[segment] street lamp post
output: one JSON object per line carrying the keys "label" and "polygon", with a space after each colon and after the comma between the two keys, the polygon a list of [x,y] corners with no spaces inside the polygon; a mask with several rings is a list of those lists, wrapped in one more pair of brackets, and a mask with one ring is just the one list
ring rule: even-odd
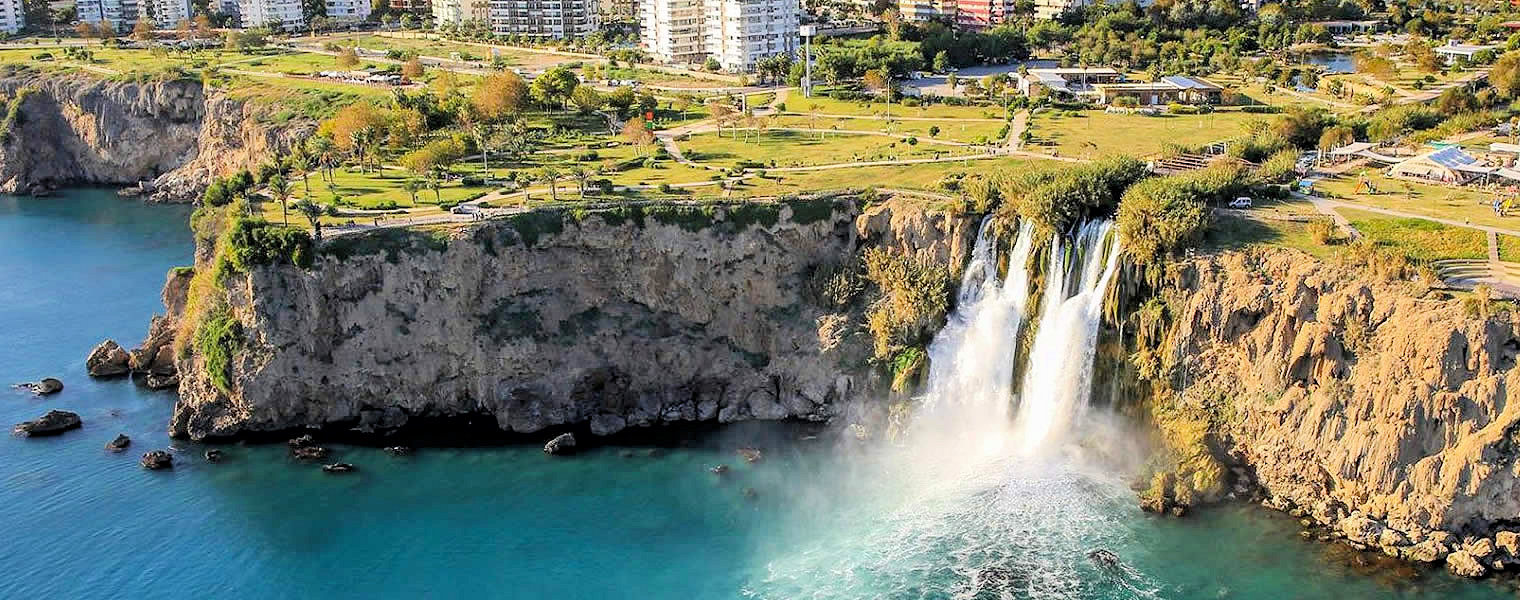
{"label": "street lamp post", "polygon": [[800,32],[805,41],[805,45],[803,59],[805,67],[805,74],[802,83],[804,97],[811,98],[812,87],[811,74],[811,39],[816,33],[816,25],[801,25]]}

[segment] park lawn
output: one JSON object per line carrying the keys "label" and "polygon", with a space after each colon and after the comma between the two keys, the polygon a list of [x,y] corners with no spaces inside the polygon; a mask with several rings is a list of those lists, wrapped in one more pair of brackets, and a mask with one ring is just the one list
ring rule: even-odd
{"label": "park lawn", "polygon": [[[815,129],[827,136],[831,130],[874,131],[908,137],[917,137],[921,142],[934,139],[968,143],[996,143],[1000,141],[998,134],[1005,123],[998,121],[948,120],[942,121],[895,120],[860,118],[842,118],[814,117],[787,113],[773,118],[772,126],[801,129]],[[930,136],[930,127],[939,127],[938,136]]]}
{"label": "park lawn", "polygon": [[1423,219],[1391,217],[1378,213],[1337,206],[1336,211],[1349,220],[1354,228],[1378,246],[1398,251],[1413,260],[1422,262],[1446,259],[1482,259],[1487,257],[1487,242],[1485,233],[1481,230],[1447,225]]}
{"label": "park lawn", "polygon": [[1169,115],[1149,116],[1137,114],[1113,114],[1096,110],[1078,111],[1077,116],[1066,116],[1067,111],[1044,110],[1031,118],[1032,150],[1044,148],[1060,155],[1093,158],[1116,154],[1147,156],[1160,152],[1167,143],[1198,145],[1238,137],[1246,132],[1248,123],[1271,116],[1223,110],[1201,115]]}
{"label": "park lawn", "polygon": [[715,77],[704,77],[701,72],[683,73],[672,73],[627,65],[615,67],[603,63],[601,79],[631,80],[653,86],[677,88],[712,88],[731,87],[737,85],[728,80]]}
{"label": "park lawn", "polygon": [[[402,208],[407,208],[468,200],[492,189],[484,186],[465,186],[456,180],[443,183],[437,194],[431,189],[419,190],[415,204],[402,184],[413,176],[399,168],[385,168],[383,178],[380,173],[354,171],[347,168],[335,169],[331,186],[314,172],[310,178],[311,195],[320,201],[329,202],[334,194],[341,199],[335,203],[340,208],[352,208],[368,210]],[[292,189],[298,198],[304,195],[305,188],[297,177],[292,183]]]}
{"label": "park lawn", "polygon": [[948,175],[954,173],[967,174],[1026,169],[1037,163],[1050,163],[1041,159],[1001,157],[994,158],[899,165],[867,166],[808,171],[767,171],[765,180],[755,179],[747,180],[757,195],[772,195],[810,191],[843,189],[888,188],[915,190],[955,196],[938,185]]}
{"label": "park lawn", "polygon": [[[1237,97],[1231,104],[1246,104],[1269,105],[1283,107],[1301,106],[1318,107],[1339,113],[1354,112],[1362,107],[1352,102],[1333,98],[1326,92],[1323,82],[1320,88],[1312,92],[1289,93],[1280,86],[1272,85],[1271,89],[1260,83],[1235,75],[1216,74],[1208,76],[1208,80],[1225,87],[1234,93]],[[1328,80],[1329,75],[1321,79]]]}
{"label": "park lawn", "polygon": [[1508,235],[1497,235],[1499,256],[1500,260],[1506,262],[1515,262],[1520,263],[1520,237]]}
{"label": "park lawn", "polygon": [[384,68],[391,65],[369,61],[363,61],[357,66],[347,69],[340,68],[337,64],[337,57],[328,55],[311,53],[289,53],[273,56],[264,56],[232,60],[219,63],[217,67],[246,71],[311,75],[322,71],[345,70],[361,70],[373,68]]}
{"label": "park lawn", "polygon": [[956,106],[941,104],[922,105],[917,107],[907,107],[896,101],[890,105],[882,102],[847,101],[816,95],[811,98],[805,98],[799,93],[793,93],[788,98],[786,103],[789,112],[844,115],[916,117],[946,119],[985,119],[1002,120],[1005,112],[1001,106]]}
{"label": "park lawn", "polygon": [[808,132],[790,131],[759,131],[727,131],[723,134],[709,133],[694,135],[678,143],[689,159],[699,162],[723,166],[733,166],[743,162],[755,162],[770,167],[789,167],[929,157],[945,151],[944,147],[928,144],[910,145],[898,139],[883,136],[836,134],[820,140]]}
{"label": "park lawn", "polygon": [[1520,216],[1500,217],[1491,208],[1495,193],[1477,188],[1437,185],[1385,177],[1370,171],[1367,176],[1380,192],[1376,194],[1354,193],[1358,175],[1349,174],[1321,180],[1316,186],[1316,193],[1348,202],[1423,216],[1468,222],[1477,225],[1520,229]]}
{"label": "park lawn", "polygon": [[356,45],[367,50],[385,51],[389,50],[414,51],[421,55],[436,58],[453,60],[456,52],[462,61],[491,63],[494,57],[500,58],[507,66],[537,70],[549,68],[561,64],[587,60],[581,58],[546,52],[538,52],[513,47],[420,38],[407,38],[368,34],[352,36],[347,35],[324,39],[345,46]]}
{"label": "park lawn", "polygon": [[1302,251],[1323,260],[1332,257],[1339,246],[1335,243],[1327,244],[1316,243],[1309,234],[1307,222],[1255,217],[1233,214],[1216,213],[1205,233],[1202,247],[1205,251],[1228,250],[1262,247],[1284,247]]}
{"label": "park lawn", "polygon": [[223,90],[230,99],[249,101],[266,107],[266,114],[272,117],[268,122],[280,123],[296,115],[318,120],[330,117],[342,107],[362,99],[382,100],[391,96],[390,88],[347,84],[318,80],[272,76],[266,77],[227,75],[214,86]]}

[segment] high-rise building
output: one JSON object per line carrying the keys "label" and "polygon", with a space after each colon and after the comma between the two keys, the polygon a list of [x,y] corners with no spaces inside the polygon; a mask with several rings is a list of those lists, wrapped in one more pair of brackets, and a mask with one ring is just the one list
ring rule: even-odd
{"label": "high-rise building", "polygon": [[732,71],[751,71],[759,59],[778,54],[792,54],[799,48],[800,3],[796,0],[705,0],[706,22],[704,36],[708,54],[717,59],[724,69]]}
{"label": "high-rise building", "polygon": [[325,12],[327,17],[340,21],[362,21],[368,18],[372,10],[370,0],[325,0]]}
{"label": "high-rise building", "polygon": [[640,3],[641,44],[648,53],[660,62],[680,64],[700,64],[706,57],[704,35],[703,0],[647,0]]}
{"label": "high-rise building", "polygon": [[434,21],[437,26],[453,25],[461,25],[472,22],[486,24],[490,23],[490,2],[486,0],[432,0],[431,5]]}
{"label": "high-rise building", "polygon": [[190,19],[192,15],[190,0],[147,0],[145,6],[149,6],[151,15],[158,28],[172,28],[182,21]]}
{"label": "high-rise building", "polygon": [[431,14],[431,5],[429,0],[389,0],[389,6],[394,11],[413,14],[418,16],[422,16]]}
{"label": "high-rise building", "polygon": [[1005,22],[1013,15],[1014,5],[1013,0],[955,0],[955,22],[959,28],[977,31],[989,29]]}
{"label": "high-rise building", "polygon": [[[1090,0],[1035,0],[1035,17],[1041,19],[1054,19],[1059,17],[1069,9],[1085,6],[1092,3]],[[1149,2],[1140,2],[1142,6],[1149,5]]]}
{"label": "high-rise building", "polygon": [[793,53],[799,48],[800,3],[796,0],[651,0],[641,3],[642,46],[656,61],[679,64],[701,64],[711,57],[729,71],[750,71],[759,59],[776,54]]}
{"label": "high-rise building", "polygon": [[128,31],[135,23],[139,15],[139,6],[137,0],[76,0],[76,11],[77,19],[81,22],[95,24],[107,24],[118,32]]}
{"label": "high-rise building", "polygon": [[898,8],[901,18],[906,21],[917,22],[952,19],[955,15],[956,0],[898,0]]}
{"label": "high-rise building", "polygon": [[0,32],[13,34],[25,27],[25,13],[21,0],[0,0]]}
{"label": "high-rise building", "polygon": [[491,31],[498,35],[524,35],[560,39],[589,35],[597,30],[599,18],[597,0],[490,0],[489,5]]}
{"label": "high-rise building", "polygon": [[239,10],[241,26],[250,28],[268,26],[287,31],[300,30],[306,26],[301,0],[239,0]]}

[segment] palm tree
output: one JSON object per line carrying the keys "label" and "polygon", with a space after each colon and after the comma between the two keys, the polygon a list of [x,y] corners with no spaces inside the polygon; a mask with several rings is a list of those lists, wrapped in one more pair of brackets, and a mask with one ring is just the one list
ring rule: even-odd
{"label": "palm tree", "polygon": [[569,176],[576,182],[578,190],[579,197],[584,198],[588,184],[591,178],[591,172],[587,169],[581,166],[575,166],[568,170]]}
{"label": "palm tree", "polygon": [[557,182],[561,174],[554,166],[545,166],[540,173],[540,179],[550,185],[551,191],[551,196],[552,200],[557,202]]}
{"label": "palm tree", "polygon": [[312,168],[315,158],[305,148],[297,147],[295,151],[290,155],[289,159],[291,167],[300,171],[304,188],[306,195],[310,196],[310,190],[308,176],[308,171]]}
{"label": "palm tree", "polygon": [[408,178],[402,183],[403,190],[409,194],[413,206],[417,204],[417,194],[422,188],[422,182],[415,178]]}
{"label": "palm tree", "polygon": [[427,187],[433,191],[435,195],[435,203],[441,204],[441,180],[439,177],[431,175],[427,177],[426,182]]}
{"label": "palm tree", "polygon": [[272,197],[281,204],[282,210],[282,224],[288,226],[288,201],[291,196],[291,190],[288,182],[282,174],[275,174],[268,181],[267,186]]}
{"label": "palm tree", "polygon": [[317,203],[307,198],[300,201],[295,204],[294,208],[307,218],[313,229],[313,236],[316,240],[320,241],[322,237],[320,217],[337,212],[327,205]]}

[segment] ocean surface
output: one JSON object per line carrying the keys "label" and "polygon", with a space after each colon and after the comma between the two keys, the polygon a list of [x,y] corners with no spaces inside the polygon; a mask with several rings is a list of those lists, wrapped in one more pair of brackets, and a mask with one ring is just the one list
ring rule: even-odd
{"label": "ocean surface", "polygon": [[[84,358],[105,337],[132,347],[143,337],[167,269],[192,261],[187,208],[146,206],[94,189],[45,199],[0,198],[0,383],[56,376],[66,382],[64,392],[41,400],[9,387],[0,389],[0,424],[9,425],[60,407],[83,415],[84,427],[54,439],[0,438],[0,598],[354,598],[536,598],[571,599],[884,598],[1471,599],[1516,597],[1513,580],[1464,581],[1299,538],[1297,523],[1285,516],[1242,504],[1212,509],[1179,520],[1143,515],[1124,482],[1099,464],[1064,454],[1039,461],[966,463],[924,448],[883,448],[829,432],[759,425],[734,426],[667,448],[602,448],[569,458],[547,457],[536,447],[425,450],[399,459],[370,448],[338,447],[339,459],[360,465],[359,474],[327,476],[315,466],[289,462],[282,446],[226,446],[227,462],[208,465],[198,444],[169,440],[165,432],[174,394],[147,391],[128,380],[92,381],[84,373]],[[136,461],[142,451],[174,448],[177,467],[171,472],[144,472]],[[1120,558],[1119,566],[1099,569],[1086,555],[1102,547]],[[134,439],[126,453],[110,454],[102,446],[120,432]],[[763,448],[764,459],[749,465],[734,451],[749,444]],[[718,463],[732,467],[725,476],[709,472]]]}

